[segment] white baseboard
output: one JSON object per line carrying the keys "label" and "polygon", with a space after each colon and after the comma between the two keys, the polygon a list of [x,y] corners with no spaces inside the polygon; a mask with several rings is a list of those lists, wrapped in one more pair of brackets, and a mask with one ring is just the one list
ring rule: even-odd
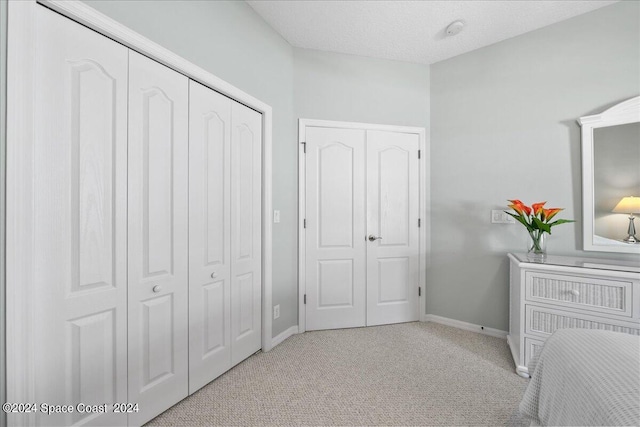
{"label": "white baseboard", "polygon": [[287,329],[275,337],[272,338],[271,345],[272,345],[271,349],[275,348],[278,345],[284,341],[291,336],[297,334],[298,332],[298,326],[296,325]]}
{"label": "white baseboard", "polygon": [[435,315],[431,314],[426,314],[423,321],[429,322],[433,322],[462,329],[495,337],[505,339],[507,338],[507,331],[500,330],[457,320]]}

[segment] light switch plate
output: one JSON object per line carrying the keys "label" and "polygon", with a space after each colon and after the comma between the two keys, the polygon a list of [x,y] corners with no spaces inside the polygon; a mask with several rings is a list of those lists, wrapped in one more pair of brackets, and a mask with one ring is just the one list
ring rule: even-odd
{"label": "light switch plate", "polygon": [[491,223],[498,224],[513,224],[515,223],[515,219],[503,211],[501,210],[492,210],[491,213]]}
{"label": "light switch plate", "polygon": [[276,223],[280,223],[280,211],[278,210],[274,210],[273,215],[273,222]]}
{"label": "light switch plate", "polygon": [[273,317],[274,319],[278,319],[280,316],[280,305],[278,304],[273,307]]}

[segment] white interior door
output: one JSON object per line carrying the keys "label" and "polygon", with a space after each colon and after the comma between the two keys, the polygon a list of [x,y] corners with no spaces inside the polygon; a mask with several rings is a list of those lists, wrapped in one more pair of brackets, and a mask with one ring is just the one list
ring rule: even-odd
{"label": "white interior door", "polygon": [[355,327],[364,326],[366,322],[365,241],[365,131],[322,127],[307,127],[306,134],[306,330]]}
{"label": "white interior door", "polygon": [[129,277],[129,401],[139,403],[140,412],[129,414],[130,424],[139,425],[150,419],[188,395],[188,245],[188,78],[131,50],[129,56]]}
{"label": "white interior door", "polygon": [[418,321],[419,255],[419,161],[418,157],[419,139],[418,134],[368,130],[367,135],[367,226],[369,237],[367,244],[367,326],[412,321]]}
{"label": "white interior door", "polygon": [[[32,227],[34,237],[32,258],[22,260],[33,270],[32,317],[34,336],[21,338],[31,343],[29,358],[33,358],[35,402],[53,405],[99,405],[127,401],[127,251],[127,49],[108,39],[43,7],[36,10],[35,96],[33,177],[27,188],[32,188],[34,206]],[[104,414],[74,412],[48,415],[37,411],[36,425],[127,425],[126,416],[114,414],[110,405]]]}
{"label": "white interior door", "polygon": [[236,102],[232,102],[231,113],[232,128],[231,133],[231,342],[232,365],[237,364],[261,348],[261,295],[262,291],[261,214],[262,210],[261,197],[262,187],[261,183],[262,157],[262,117],[260,113]]}
{"label": "white interior door", "polygon": [[232,100],[198,83],[190,81],[189,183],[189,390],[192,394],[231,367],[231,312],[230,213],[231,170],[230,166],[231,114]]}
{"label": "white interior door", "polygon": [[415,321],[419,319],[420,211],[419,159],[420,133],[397,130],[374,130],[364,127],[333,127],[325,122],[317,125],[306,124],[304,129],[305,153],[305,181],[304,280],[305,286],[304,321],[306,330],[342,328]]}

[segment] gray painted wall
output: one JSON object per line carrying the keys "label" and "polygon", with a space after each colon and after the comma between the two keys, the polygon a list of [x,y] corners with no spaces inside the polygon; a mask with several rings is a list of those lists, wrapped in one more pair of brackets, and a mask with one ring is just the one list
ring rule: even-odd
{"label": "gray painted wall", "polygon": [[358,122],[425,127],[429,127],[429,66],[405,62],[385,60],[305,49],[294,48],[294,111],[296,120],[300,118]]}
{"label": "gray painted wall", "polygon": [[548,200],[548,206],[567,208],[559,217],[578,220],[577,224],[566,224],[555,228],[547,246],[549,253],[627,259],[634,257],[582,251],[580,133],[576,118],[602,111],[610,106],[640,93],[640,2],[620,2],[593,12],[432,65],[431,72],[432,258],[427,274],[427,312],[451,318],[504,330],[508,330],[508,272],[507,251],[525,251],[526,232],[521,225],[490,224],[490,209],[506,208],[506,200],[517,198],[526,203]]}
{"label": "gray painted wall", "polygon": [[281,222],[273,225],[273,304],[281,305],[281,317],[273,322],[273,336],[297,324],[297,188],[295,179],[297,168],[297,136],[293,119],[293,56],[291,46],[256,14],[245,2],[227,1],[85,1],[99,11],[270,105],[273,109],[273,208],[281,211]]}
{"label": "gray painted wall", "polygon": [[[0,117],[0,403],[6,402],[6,361],[5,357],[6,353],[5,330],[5,271],[5,194],[6,146],[6,87],[7,41],[7,0],[0,0]],[[6,413],[0,412],[0,426],[6,425]]]}

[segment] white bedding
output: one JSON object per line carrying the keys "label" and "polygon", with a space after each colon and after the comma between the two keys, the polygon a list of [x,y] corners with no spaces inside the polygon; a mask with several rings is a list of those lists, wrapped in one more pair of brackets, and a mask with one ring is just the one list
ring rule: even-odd
{"label": "white bedding", "polygon": [[640,426],[640,337],[627,334],[607,331],[575,329],[560,329],[547,339],[541,352],[528,366],[531,379],[520,405],[521,413],[539,425],[605,426]]}

